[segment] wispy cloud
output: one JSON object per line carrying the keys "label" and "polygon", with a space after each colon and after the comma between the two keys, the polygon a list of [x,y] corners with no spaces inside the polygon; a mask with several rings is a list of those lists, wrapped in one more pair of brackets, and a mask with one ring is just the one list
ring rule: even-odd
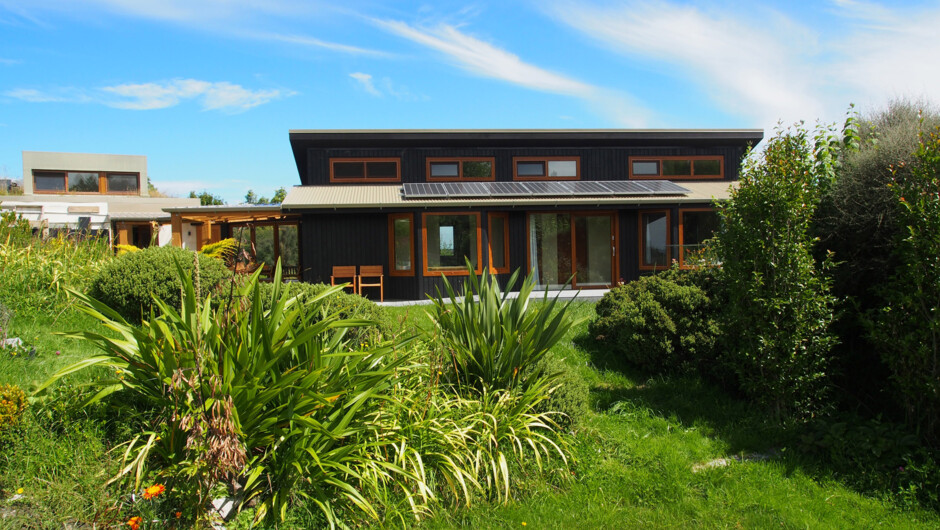
{"label": "wispy cloud", "polygon": [[211,82],[192,79],[177,79],[171,81],[134,84],[123,84],[87,91],[71,88],[58,88],[48,91],[20,88],[3,92],[4,96],[34,103],[97,103],[116,108],[132,110],[148,110],[161,109],[175,106],[187,100],[197,100],[204,110],[217,110],[230,113],[242,112],[279,98],[293,96],[295,92],[277,89],[253,90],[228,82]]}
{"label": "wispy cloud", "polygon": [[697,7],[668,2],[645,2],[631,1],[612,7],[563,1],[546,5],[548,12],[560,23],[567,24],[615,51],[639,60],[654,63],[691,81],[693,86],[708,92],[726,108],[743,115],[757,115],[761,120],[773,122],[780,118],[809,112],[813,116],[822,109],[811,84],[813,67],[805,61],[815,53],[815,37],[811,32],[777,14],[759,24],[730,12],[707,12]]}
{"label": "wispy cloud", "polygon": [[407,87],[396,85],[390,77],[375,78],[370,74],[359,72],[355,72],[348,75],[367,93],[373,96],[381,98],[388,96],[405,101],[421,101],[429,99],[427,96],[421,96],[413,94]]}
{"label": "wispy cloud", "polygon": [[496,47],[491,44],[461,32],[456,27],[446,24],[425,28],[416,28],[402,22],[377,20],[378,25],[399,36],[441,52],[459,67],[475,75],[502,80],[518,85],[542,91],[574,96],[587,96],[595,89],[590,85],[525,62],[516,55]]}
{"label": "wispy cloud", "polygon": [[557,0],[543,7],[558,23],[568,25],[615,52],[668,74],[706,93],[725,110],[751,118],[764,127],[777,122],[817,117],[835,120],[850,101],[882,100],[907,94],[921,95],[940,84],[940,69],[933,67],[940,52],[940,39],[935,39],[936,27],[940,26],[940,8],[928,7],[903,9],[855,0],[832,0],[830,14],[843,20],[838,35],[831,35],[785,14],[762,7],[744,12],[711,4],[689,4],[670,1],[643,2],[632,0],[614,5]]}
{"label": "wispy cloud", "polygon": [[374,20],[375,24],[394,34],[441,53],[454,65],[473,75],[497,80],[534,90],[580,98],[593,107],[599,108],[614,105],[618,110],[614,114],[620,124],[631,126],[642,126],[648,119],[650,112],[629,95],[598,87],[526,62],[516,55],[463,32],[453,25],[443,24],[426,27],[415,27],[400,21],[386,20]]}
{"label": "wispy cloud", "polygon": [[20,60],[5,58],[0,57],[0,65],[12,66],[13,65],[20,64],[21,62]]}
{"label": "wispy cloud", "polygon": [[373,82],[372,75],[360,72],[350,73],[350,77],[357,81],[362,88],[368,93],[377,97],[382,97],[383,94],[378,90],[376,88]]}
{"label": "wispy cloud", "polygon": [[378,57],[387,57],[391,55],[387,52],[332,42],[326,41],[308,36],[293,34],[286,34],[259,32],[250,32],[242,34],[243,36],[260,40],[281,42],[309,47],[317,48],[354,55],[362,55]]}

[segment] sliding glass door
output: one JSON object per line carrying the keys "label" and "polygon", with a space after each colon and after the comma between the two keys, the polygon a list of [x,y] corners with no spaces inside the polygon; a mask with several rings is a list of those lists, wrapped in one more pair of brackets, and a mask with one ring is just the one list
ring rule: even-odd
{"label": "sliding glass door", "polygon": [[529,236],[530,264],[537,274],[537,282],[541,287],[560,288],[571,278],[573,288],[609,286],[613,284],[614,272],[614,257],[616,246],[614,231],[615,215],[610,213],[530,213],[529,218]]}

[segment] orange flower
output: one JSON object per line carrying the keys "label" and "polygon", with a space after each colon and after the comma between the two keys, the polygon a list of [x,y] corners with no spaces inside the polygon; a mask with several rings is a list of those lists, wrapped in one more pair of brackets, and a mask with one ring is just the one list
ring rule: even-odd
{"label": "orange flower", "polygon": [[178,519],[180,519],[182,515],[182,513],[181,511],[177,511],[176,513],[175,511],[175,517]]}
{"label": "orange flower", "polygon": [[165,491],[165,486],[161,484],[155,484],[147,488],[146,488],[143,494],[144,499],[151,499],[161,494]]}
{"label": "orange flower", "polygon": [[126,524],[131,527],[132,530],[138,530],[142,522],[142,517],[138,516],[136,516],[129,519]]}

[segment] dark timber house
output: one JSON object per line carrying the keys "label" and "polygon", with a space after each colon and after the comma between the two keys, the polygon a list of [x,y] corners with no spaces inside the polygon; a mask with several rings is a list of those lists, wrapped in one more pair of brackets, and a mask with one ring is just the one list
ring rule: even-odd
{"label": "dark timber house", "polygon": [[300,215],[303,280],[328,283],[333,266],[384,265],[386,298],[421,299],[441,285],[441,274],[453,281],[466,274],[465,257],[481,272],[485,266],[505,280],[514,269],[536,270],[540,286],[560,287],[574,274],[574,288],[600,288],[635,279],[645,272],[669,267],[674,260],[684,267],[687,254],[712,234],[718,224],[712,201],[727,198],[746,149],[762,140],[762,130],[304,130],[290,131],[290,141],[302,185],[292,188],[282,206],[284,213]]}

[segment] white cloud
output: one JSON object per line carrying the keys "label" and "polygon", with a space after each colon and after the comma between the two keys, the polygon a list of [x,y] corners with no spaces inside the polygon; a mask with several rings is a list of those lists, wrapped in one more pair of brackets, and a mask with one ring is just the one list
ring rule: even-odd
{"label": "white cloud", "polygon": [[668,71],[699,89],[703,89],[727,109],[773,123],[778,119],[795,117],[808,112],[815,116],[822,108],[813,87],[813,66],[806,61],[816,53],[813,33],[780,15],[771,13],[760,24],[731,12],[706,12],[696,7],[666,2],[629,2],[612,7],[564,2],[552,3],[546,8],[557,21],[569,25],[617,52],[652,63],[652,67]]}
{"label": "white cloud", "polygon": [[584,83],[524,62],[517,56],[483,41],[458,31],[454,26],[443,24],[430,28],[415,28],[399,21],[376,21],[377,24],[395,34],[443,53],[460,67],[473,74],[505,81],[522,86],[542,91],[574,96],[586,96],[594,92],[594,87]]}
{"label": "white cloud", "polygon": [[219,110],[225,112],[241,112],[279,98],[293,96],[295,92],[275,89],[261,90],[251,90],[230,82],[211,82],[192,79],[177,79],[172,81],[110,86],[90,91],[85,91],[69,88],[59,88],[52,91],[44,91],[20,88],[3,92],[5,96],[35,103],[59,102],[64,103],[97,103],[116,108],[132,110],[148,110],[161,109],[175,106],[186,100],[198,100],[204,110]]}
{"label": "white cloud", "polygon": [[370,74],[357,72],[349,74],[351,78],[355,79],[366,92],[374,96],[381,97],[383,95],[380,91],[376,89]]}
{"label": "white cloud", "polygon": [[534,90],[580,98],[604,116],[612,116],[622,125],[636,127],[643,126],[651,113],[631,97],[613,90],[600,88],[526,62],[516,55],[460,31],[452,25],[442,24],[432,27],[416,28],[400,21],[374,20],[377,25],[394,34],[440,52],[458,67],[474,75],[506,82]]}
{"label": "white cloud", "polygon": [[779,120],[790,122],[800,119],[838,120],[849,102],[873,103],[904,95],[921,96],[940,86],[940,69],[935,67],[936,56],[940,56],[940,40],[935,37],[940,21],[940,8],[930,7],[904,9],[855,0],[832,0],[829,14],[838,19],[826,28],[813,28],[793,17],[759,6],[744,12],[711,4],[687,4],[667,1],[643,2],[632,0],[615,5],[558,0],[544,7],[556,21],[566,24],[617,53],[643,63],[707,94],[727,111],[752,118],[758,124],[768,128]]}
{"label": "white cloud", "polygon": [[10,66],[18,64],[22,63],[21,62],[20,60],[5,58],[0,57],[0,64]]}
{"label": "white cloud", "polygon": [[316,48],[322,48],[327,50],[356,55],[364,55],[378,57],[387,57],[391,55],[386,52],[321,40],[313,37],[293,34],[286,35],[275,33],[252,32],[243,34],[243,36],[262,40],[276,41]]}

